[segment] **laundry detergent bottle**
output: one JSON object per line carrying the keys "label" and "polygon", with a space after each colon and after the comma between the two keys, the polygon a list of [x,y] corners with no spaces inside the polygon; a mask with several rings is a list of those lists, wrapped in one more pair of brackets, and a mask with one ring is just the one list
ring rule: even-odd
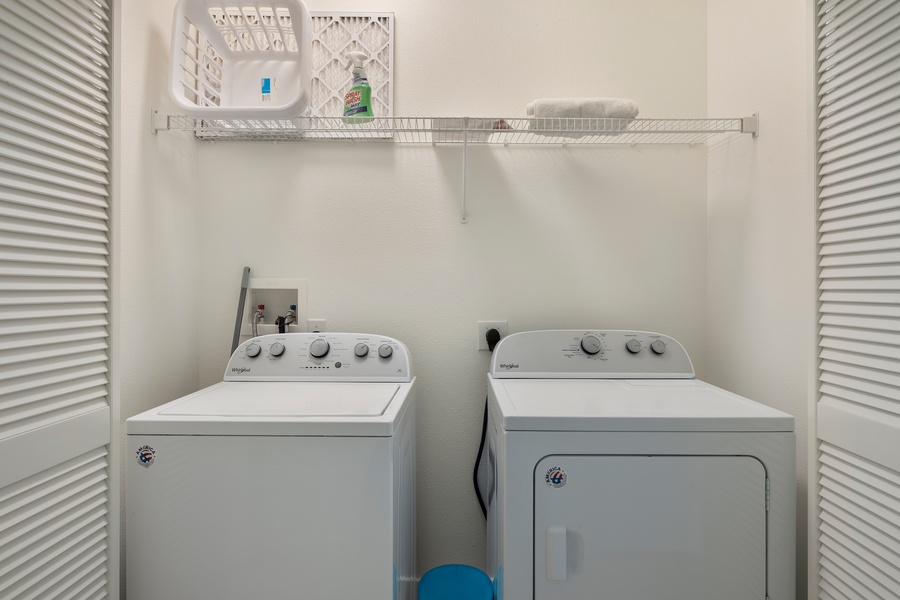
{"label": "laundry detergent bottle", "polygon": [[346,56],[352,66],[352,73],[353,79],[352,84],[345,96],[344,103],[343,121],[348,124],[367,123],[371,121],[373,115],[371,103],[371,89],[363,67],[363,62],[369,58],[364,52],[349,52]]}

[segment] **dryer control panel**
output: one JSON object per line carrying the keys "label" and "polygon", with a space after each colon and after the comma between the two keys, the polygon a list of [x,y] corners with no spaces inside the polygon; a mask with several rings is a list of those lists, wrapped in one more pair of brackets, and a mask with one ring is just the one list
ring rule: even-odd
{"label": "dryer control panel", "polygon": [[374,382],[409,382],[412,378],[412,369],[408,350],[404,344],[395,339],[379,335],[351,333],[288,333],[259,336],[246,341],[236,349],[228,363],[224,377],[224,381],[311,381]]}
{"label": "dryer control panel", "polygon": [[658,333],[629,330],[546,330],[516,333],[503,338],[494,349],[490,373],[495,378],[574,378],[643,379],[690,379],[695,377],[691,361],[684,347],[671,337]]}

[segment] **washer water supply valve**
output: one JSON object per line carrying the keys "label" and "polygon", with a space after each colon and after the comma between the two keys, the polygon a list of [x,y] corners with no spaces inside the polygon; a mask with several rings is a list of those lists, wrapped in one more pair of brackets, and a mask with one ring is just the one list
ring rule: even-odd
{"label": "washer water supply valve", "polygon": [[265,308],[265,304],[259,304],[255,313],[254,314],[252,322],[252,337],[258,337],[258,324],[265,322],[264,314],[263,312]]}
{"label": "washer water supply valve", "polygon": [[296,322],[296,315],[297,305],[291,304],[289,309],[284,318],[284,323],[286,327],[292,323]]}
{"label": "washer water supply valve", "polygon": [[287,332],[288,325],[296,321],[295,317],[296,305],[290,305],[289,311],[287,312],[285,316],[278,316],[275,321],[275,323],[278,328],[278,333],[283,334]]}

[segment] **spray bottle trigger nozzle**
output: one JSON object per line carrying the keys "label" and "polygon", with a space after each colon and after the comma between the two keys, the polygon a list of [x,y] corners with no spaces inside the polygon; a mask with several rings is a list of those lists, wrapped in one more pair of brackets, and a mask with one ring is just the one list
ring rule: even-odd
{"label": "spray bottle trigger nozzle", "polygon": [[350,51],[345,56],[348,60],[348,67],[355,68],[362,68],[364,63],[369,57],[366,53],[357,51]]}

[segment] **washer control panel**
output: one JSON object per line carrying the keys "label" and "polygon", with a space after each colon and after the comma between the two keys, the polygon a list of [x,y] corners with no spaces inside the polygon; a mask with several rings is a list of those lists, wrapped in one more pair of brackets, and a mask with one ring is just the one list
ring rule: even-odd
{"label": "washer control panel", "polygon": [[695,374],[689,357],[683,346],[671,337],[658,333],[628,330],[545,330],[516,333],[503,338],[494,349],[491,365],[491,375],[495,378],[580,378],[649,379],[694,378]]}
{"label": "washer control panel", "polygon": [[411,363],[407,347],[396,339],[378,335],[349,333],[289,333],[259,336],[246,341],[237,348],[229,360],[224,377],[224,381],[328,381],[409,382],[412,378]]}

